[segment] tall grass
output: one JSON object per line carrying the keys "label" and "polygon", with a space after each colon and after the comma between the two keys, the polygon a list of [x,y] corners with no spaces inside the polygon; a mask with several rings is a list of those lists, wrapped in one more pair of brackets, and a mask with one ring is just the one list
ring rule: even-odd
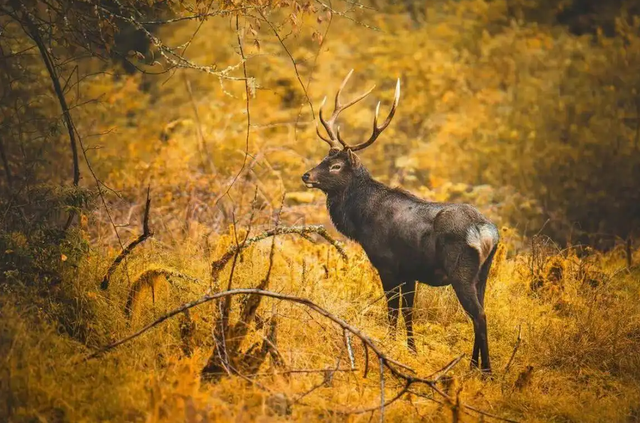
{"label": "tall grass", "polygon": [[[97,288],[109,261],[106,253],[92,250],[70,276],[48,293],[27,289],[0,294],[0,420],[13,422],[34,421],[143,421],[147,422],[250,421],[368,421],[379,412],[350,415],[341,413],[376,406],[380,400],[379,375],[374,362],[363,379],[363,347],[354,341],[356,371],[281,374],[285,370],[350,369],[341,330],[302,306],[263,298],[258,314],[262,320],[277,317],[277,347],[287,366],[283,369],[268,358],[251,383],[240,377],[225,377],[216,383],[201,382],[200,373],[213,347],[211,333],[218,313],[212,302],[191,310],[190,317],[179,316],[102,356],[85,362],[80,360],[98,346],[120,338],[180,304],[199,297],[209,288],[208,265],[232,243],[229,236],[220,236],[210,255],[194,242],[185,242],[175,249],[154,240],[138,250],[114,275],[108,292]],[[618,251],[579,257],[571,250],[544,249],[515,254],[504,249],[498,254],[489,282],[486,303],[494,375],[491,380],[468,368],[474,329],[449,288],[418,287],[415,326],[418,355],[412,355],[405,346],[402,324],[396,333],[388,326],[379,278],[358,246],[346,245],[350,260],[345,263],[329,245],[288,237],[277,237],[269,290],[306,297],[365,332],[387,353],[426,376],[462,353],[467,355],[442,381],[442,389],[479,409],[525,422],[552,421],[572,422],[637,421],[640,415],[640,271],[624,269],[625,261]],[[385,421],[451,421],[451,410],[427,398],[432,393],[423,388],[385,408]],[[269,242],[264,242],[247,249],[238,260],[233,273],[233,287],[254,287],[267,272]],[[139,275],[152,268],[175,270],[203,280],[203,285],[157,274],[140,284]],[[267,328],[253,324],[242,348],[261,340]],[[387,376],[386,397],[390,398],[403,386]],[[233,299],[231,321],[236,322],[241,299]],[[461,415],[461,421],[478,421],[478,416]],[[228,281],[230,269],[225,269],[220,280]],[[519,329],[522,339],[513,354]],[[186,341],[184,323],[191,324]],[[73,322],[73,331],[61,326]]]}

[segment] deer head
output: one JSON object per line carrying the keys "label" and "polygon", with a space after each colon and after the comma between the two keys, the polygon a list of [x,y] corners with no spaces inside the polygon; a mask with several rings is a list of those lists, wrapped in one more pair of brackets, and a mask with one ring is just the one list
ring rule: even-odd
{"label": "deer head", "polygon": [[318,188],[325,192],[337,191],[348,184],[354,173],[361,165],[355,152],[366,148],[374,143],[378,137],[389,125],[395,113],[400,98],[400,80],[397,81],[394,99],[390,112],[382,124],[378,126],[378,117],[380,106],[380,101],[376,106],[372,133],[369,139],[356,145],[349,145],[342,138],[340,134],[340,127],[336,125],[336,121],[341,112],[359,102],[372,92],[375,86],[344,105],[340,98],[342,92],[353,72],[352,69],[343,81],[335,97],[334,110],[330,118],[325,120],[322,109],[326,101],[326,96],[322,101],[319,111],[319,119],[326,132],[326,137],[321,132],[319,126],[316,122],[316,134],[330,146],[329,154],[315,167],[303,175],[302,180],[308,188]]}

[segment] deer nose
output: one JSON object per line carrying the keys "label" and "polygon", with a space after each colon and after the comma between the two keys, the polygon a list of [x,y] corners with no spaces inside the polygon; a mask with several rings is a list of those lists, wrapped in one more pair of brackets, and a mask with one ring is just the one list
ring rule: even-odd
{"label": "deer nose", "polygon": [[302,179],[305,183],[306,182],[309,180],[310,176],[310,174],[308,173],[306,173],[302,175]]}

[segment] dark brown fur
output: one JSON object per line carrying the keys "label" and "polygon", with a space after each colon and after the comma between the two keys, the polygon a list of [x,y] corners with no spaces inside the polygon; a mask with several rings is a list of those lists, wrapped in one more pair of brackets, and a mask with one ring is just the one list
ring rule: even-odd
{"label": "dark brown fur", "polygon": [[[392,328],[396,327],[401,296],[403,300],[402,310],[407,330],[408,347],[415,352],[412,323],[412,309],[414,301],[416,281],[433,286],[452,285],[462,306],[473,320],[475,337],[471,364],[477,366],[480,354],[483,370],[490,371],[484,298],[487,278],[498,241],[498,231],[492,223],[470,205],[428,202],[400,189],[388,187],[372,178],[355,153],[348,148],[341,150],[333,148],[325,159],[301,178],[307,186],[320,189],[327,194],[327,206],[333,223],[339,231],[360,244],[379,273],[388,299],[389,318]],[[398,295],[401,286],[402,295]]]}

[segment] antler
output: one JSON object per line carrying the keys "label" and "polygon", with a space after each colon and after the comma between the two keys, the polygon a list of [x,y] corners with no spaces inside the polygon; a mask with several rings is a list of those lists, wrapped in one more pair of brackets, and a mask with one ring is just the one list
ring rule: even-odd
{"label": "antler", "polygon": [[326,101],[326,96],[322,101],[319,111],[319,118],[326,131],[329,138],[324,137],[321,133],[316,123],[316,130],[317,134],[321,139],[329,144],[331,149],[349,149],[353,151],[357,151],[365,148],[372,144],[378,137],[389,125],[395,113],[399,101],[400,93],[400,78],[397,81],[393,105],[389,114],[381,126],[378,126],[378,118],[380,102],[378,102],[373,123],[373,131],[371,137],[366,141],[351,147],[343,141],[340,135],[339,126],[335,126],[336,120],[341,112],[359,102],[372,92],[375,87],[375,85],[363,94],[346,104],[341,104],[340,96],[342,92],[353,72],[353,68],[344,79],[336,95],[334,109],[333,113],[328,120],[324,120],[322,109]]}

